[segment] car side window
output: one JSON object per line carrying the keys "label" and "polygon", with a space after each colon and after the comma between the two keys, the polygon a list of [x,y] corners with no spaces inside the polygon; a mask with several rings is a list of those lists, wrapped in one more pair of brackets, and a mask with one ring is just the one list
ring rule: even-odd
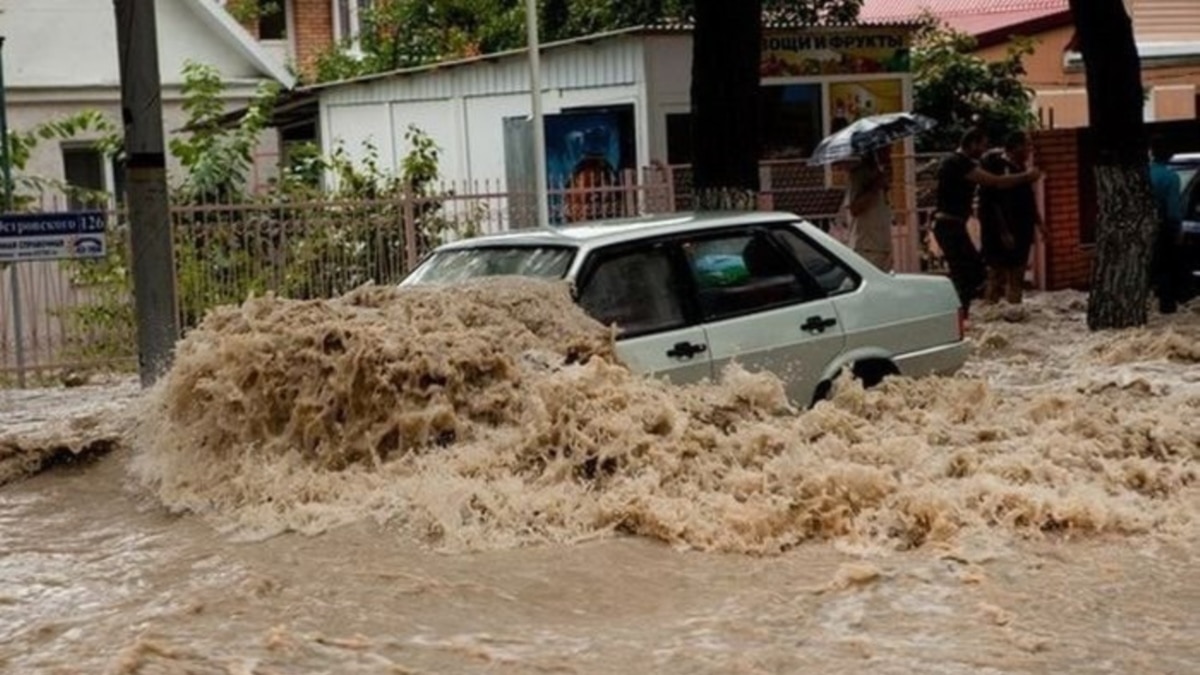
{"label": "car side window", "polygon": [[1200,172],[1192,177],[1191,183],[1185,189],[1185,219],[1200,220]]}
{"label": "car side window", "polygon": [[783,242],[795,258],[823,290],[827,294],[831,296],[845,294],[858,288],[859,280],[850,269],[827,252],[819,248],[791,228],[782,228],[774,231],[779,240]]}
{"label": "car side window", "polygon": [[740,232],[732,235],[720,235],[684,242],[683,249],[695,282],[700,308],[706,320],[718,320],[811,300],[817,297],[816,290],[801,280],[798,269],[786,253],[764,233]]}
{"label": "car side window", "polygon": [[668,248],[661,247],[614,253],[598,253],[598,262],[585,280],[578,296],[578,302],[592,317],[606,325],[616,325],[624,338],[683,327],[687,320],[683,304],[679,277]]}

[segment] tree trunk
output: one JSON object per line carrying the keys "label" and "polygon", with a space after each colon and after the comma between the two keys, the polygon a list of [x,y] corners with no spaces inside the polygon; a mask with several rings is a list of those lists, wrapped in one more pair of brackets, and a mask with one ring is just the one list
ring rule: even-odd
{"label": "tree trunk", "polygon": [[762,0],[697,0],[695,6],[692,84],[691,92],[695,202],[698,210],[752,210],[756,208],[759,179],[758,166],[760,151],[759,112],[760,65],[762,36]]}
{"label": "tree trunk", "polygon": [[1133,166],[1098,164],[1094,169],[1097,186],[1098,214],[1096,245],[1096,259],[1092,270],[1091,293],[1088,306],[1088,327],[1093,330],[1139,326],[1144,325],[1148,317],[1150,259],[1157,226],[1154,207],[1149,185],[1147,167],[1140,165]]}
{"label": "tree trunk", "polygon": [[1141,66],[1134,39],[1132,23],[1122,0],[1070,0],[1079,47],[1086,68],[1091,138],[1096,145],[1095,175],[1098,205],[1097,242],[1087,323],[1094,330],[1145,325],[1148,313],[1150,256],[1157,223],[1149,182],[1147,146],[1143,114],[1144,96],[1141,78]]}

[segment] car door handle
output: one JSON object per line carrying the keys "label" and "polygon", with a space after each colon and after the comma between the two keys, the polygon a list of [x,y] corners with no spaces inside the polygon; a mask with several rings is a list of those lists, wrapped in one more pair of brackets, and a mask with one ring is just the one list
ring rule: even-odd
{"label": "car door handle", "polygon": [[812,316],[807,319],[805,323],[801,325],[801,329],[810,333],[823,333],[827,329],[832,327],[837,324],[837,320],[833,318],[826,318],[818,316]]}
{"label": "car door handle", "polygon": [[689,359],[707,350],[707,344],[693,344],[689,342],[678,342],[665,354],[671,358]]}

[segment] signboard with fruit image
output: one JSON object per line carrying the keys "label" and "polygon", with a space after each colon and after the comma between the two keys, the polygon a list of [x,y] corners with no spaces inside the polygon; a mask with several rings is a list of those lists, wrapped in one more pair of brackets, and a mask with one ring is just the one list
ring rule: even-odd
{"label": "signboard with fruit image", "polygon": [[863,75],[889,73],[906,73],[910,71],[910,50],[911,34],[909,28],[858,28],[835,31],[815,30],[769,31],[764,34],[760,72],[762,77],[815,77],[831,75]]}
{"label": "signboard with fruit image", "polygon": [[903,85],[901,79],[889,79],[849,82],[835,82],[829,84],[828,105],[828,112],[830,123],[830,133],[834,133],[860,119],[874,115],[899,112],[904,111]]}

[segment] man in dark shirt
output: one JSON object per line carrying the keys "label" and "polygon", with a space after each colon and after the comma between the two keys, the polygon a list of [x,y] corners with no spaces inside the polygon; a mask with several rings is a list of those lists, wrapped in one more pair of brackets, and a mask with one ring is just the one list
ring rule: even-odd
{"label": "man in dark shirt", "polygon": [[1186,299],[1187,273],[1184,263],[1179,254],[1181,240],[1183,213],[1182,182],[1180,176],[1170,168],[1169,163],[1172,154],[1163,136],[1155,135],[1151,140],[1151,154],[1150,177],[1158,223],[1152,257],[1151,282],[1157,296],[1161,314],[1176,313],[1179,302]]}
{"label": "man in dark shirt", "polygon": [[[1022,301],[1024,277],[1035,236],[1035,230],[1042,230],[1043,226],[1032,182],[1006,189],[979,187],[979,214],[982,256],[987,267],[987,287],[984,298],[989,302],[997,302],[1002,296],[1011,304],[1018,304]],[[1014,132],[1006,138],[1004,148],[986,152],[980,163],[987,172],[1001,176],[1025,172],[1029,159],[1030,145],[1028,136],[1023,132]]]}
{"label": "man in dark shirt", "polygon": [[957,151],[942,161],[938,171],[937,208],[934,217],[934,235],[949,268],[949,275],[957,290],[964,313],[969,312],[970,303],[978,294],[986,278],[982,259],[967,230],[967,223],[972,214],[976,185],[1005,189],[1037,181],[1043,175],[1035,168],[1016,174],[999,176],[986,171],[978,165],[978,161],[987,148],[988,140],[985,132],[977,127],[965,132]]}

